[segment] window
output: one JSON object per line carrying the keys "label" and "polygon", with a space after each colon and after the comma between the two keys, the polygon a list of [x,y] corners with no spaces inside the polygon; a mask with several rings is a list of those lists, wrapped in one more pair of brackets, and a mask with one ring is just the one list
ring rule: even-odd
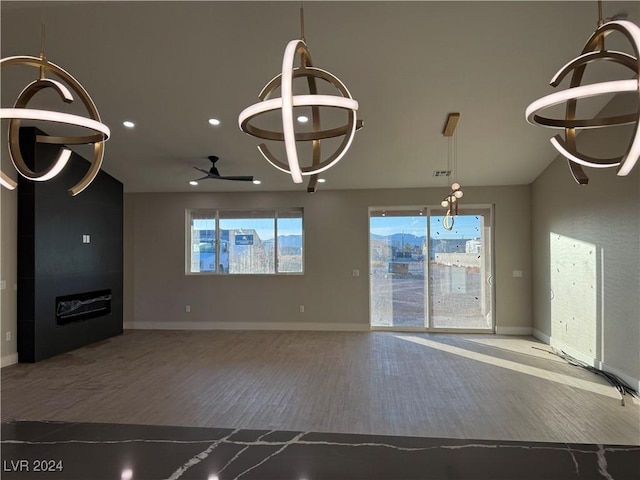
{"label": "window", "polygon": [[187,273],[250,274],[294,274],[303,272],[303,220],[302,209],[279,209],[275,210],[193,210],[188,212],[188,244]]}
{"label": "window", "polygon": [[278,211],[277,220],[277,248],[278,270],[281,273],[299,273],[303,272],[302,255],[303,250],[302,235],[303,228],[301,211],[290,210]]}
{"label": "window", "polygon": [[191,218],[190,235],[191,252],[190,257],[190,272],[214,272],[216,269],[216,216],[215,212],[206,212],[198,213],[192,212]]}

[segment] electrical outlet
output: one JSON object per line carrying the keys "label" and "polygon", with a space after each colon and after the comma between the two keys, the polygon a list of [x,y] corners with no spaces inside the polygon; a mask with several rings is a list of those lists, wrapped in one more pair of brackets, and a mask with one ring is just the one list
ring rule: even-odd
{"label": "electrical outlet", "polygon": [[521,278],[523,276],[523,272],[520,270],[513,270],[512,276],[515,278]]}
{"label": "electrical outlet", "polygon": [[1,281],[0,282],[0,290],[2,290],[6,289],[6,282],[7,281],[3,280]]}
{"label": "electrical outlet", "polygon": [[352,276],[355,277],[359,277],[360,273],[359,275],[359,270],[355,269],[353,270],[352,271]]}
{"label": "electrical outlet", "polygon": [[186,305],[185,307],[185,311],[186,313],[190,313],[191,312],[191,308],[190,305]]}
{"label": "electrical outlet", "polygon": [[11,341],[12,336],[12,332],[11,331],[7,331],[5,334],[5,338],[7,342]]}
{"label": "electrical outlet", "polygon": [[300,305],[299,308],[300,313],[304,313],[305,309],[304,305]]}

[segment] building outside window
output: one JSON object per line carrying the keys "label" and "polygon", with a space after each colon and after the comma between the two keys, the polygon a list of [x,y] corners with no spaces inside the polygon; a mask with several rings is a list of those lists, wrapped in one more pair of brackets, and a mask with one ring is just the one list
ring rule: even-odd
{"label": "building outside window", "polygon": [[192,210],[188,212],[188,244],[187,273],[246,274],[295,274],[303,273],[303,209],[295,209],[257,210]]}

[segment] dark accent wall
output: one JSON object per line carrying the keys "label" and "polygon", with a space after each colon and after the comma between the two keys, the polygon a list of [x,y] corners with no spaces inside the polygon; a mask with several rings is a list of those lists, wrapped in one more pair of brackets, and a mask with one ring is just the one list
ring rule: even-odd
{"label": "dark accent wall", "polygon": [[[123,184],[102,170],[91,185],[74,198],[66,192],[88,172],[89,162],[74,153],[63,171],[54,179],[44,182],[33,182],[20,178],[18,188],[18,351],[20,362],[35,362],[122,333],[123,327]],[[112,290],[111,310],[109,314],[59,326],[56,321],[56,298],[101,290]],[[36,143],[35,136],[43,133],[32,127],[20,129],[20,145],[26,163],[35,171],[39,172],[50,166],[58,154],[60,146]],[[90,243],[83,243],[83,235],[90,235]]]}

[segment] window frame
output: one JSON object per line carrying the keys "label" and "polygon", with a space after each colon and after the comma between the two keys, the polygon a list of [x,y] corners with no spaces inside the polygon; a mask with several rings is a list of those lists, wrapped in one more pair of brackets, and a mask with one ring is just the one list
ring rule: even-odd
{"label": "window frame", "polygon": [[[300,207],[284,207],[282,208],[253,208],[235,209],[213,208],[200,208],[186,209],[185,213],[185,275],[202,276],[212,275],[217,276],[260,276],[305,275],[305,243],[304,220],[304,209]],[[231,273],[219,271],[221,238],[220,219],[231,218],[235,212],[248,212],[246,211],[261,212],[272,212],[272,217],[260,217],[273,219],[274,229],[274,272]],[[301,223],[301,271],[297,272],[279,272],[278,217],[279,213],[299,212]],[[208,218],[204,216],[210,213],[210,218],[214,220],[215,264],[215,271],[195,272],[191,271],[193,248],[192,228],[195,213],[197,218]],[[285,216],[281,218],[296,218],[298,217]]]}

